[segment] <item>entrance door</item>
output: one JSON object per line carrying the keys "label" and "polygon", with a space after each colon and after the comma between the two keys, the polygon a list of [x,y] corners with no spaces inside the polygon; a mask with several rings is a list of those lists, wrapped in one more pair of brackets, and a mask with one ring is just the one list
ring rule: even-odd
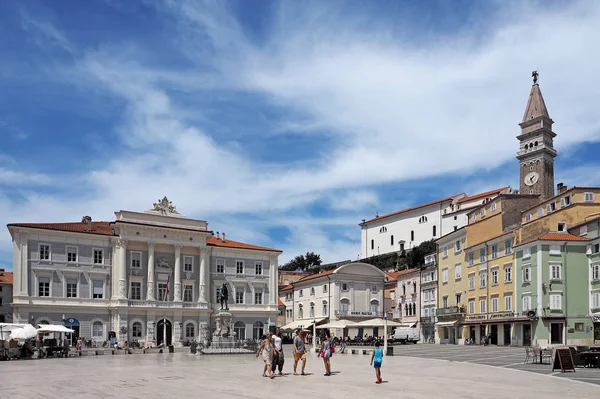
{"label": "entrance door", "polygon": [[504,344],[504,345],[508,346],[511,345],[511,325],[509,324],[504,324],[503,328]]}
{"label": "entrance door", "polygon": [[530,347],[532,343],[532,329],[531,324],[523,324],[523,346]]}
{"label": "entrance door", "polygon": [[[165,327],[164,320],[160,319],[156,325],[156,329],[157,345],[159,345],[165,341]],[[172,326],[170,321],[166,319],[166,346],[171,345],[172,343]]]}
{"label": "entrance door", "polygon": [[71,344],[72,346],[76,345],[77,341],[80,336],[80,326],[70,326],[72,327],[67,327],[73,330],[75,331],[72,333],[71,334]]}
{"label": "entrance door", "polygon": [[480,328],[480,336],[479,338],[480,340],[479,344],[483,343],[483,340],[486,335],[486,329],[485,325],[481,325]]}
{"label": "entrance door", "polygon": [[379,329],[378,327],[374,327],[373,330],[373,337],[377,338],[379,337],[378,333],[379,335]]}
{"label": "entrance door", "polygon": [[476,342],[476,330],[474,326],[471,326],[469,329],[469,337],[473,343]]}
{"label": "entrance door", "polygon": [[550,324],[551,344],[563,344],[563,323],[552,323]]}
{"label": "entrance door", "polygon": [[499,344],[498,343],[498,325],[493,324],[493,325],[489,326],[491,327],[490,338],[490,344],[495,345]]}

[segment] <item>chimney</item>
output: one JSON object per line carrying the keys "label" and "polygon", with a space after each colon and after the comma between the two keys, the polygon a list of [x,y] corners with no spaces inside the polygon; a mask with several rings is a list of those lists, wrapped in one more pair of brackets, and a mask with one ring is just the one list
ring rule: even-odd
{"label": "chimney", "polygon": [[377,211],[375,217],[378,218],[379,216]]}
{"label": "chimney", "polygon": [[565,186],[562,182],[557,184],[557,194],[560,194],[564,192],[568,189],[567,186]]}
{"label": "chimney", "polygon": [[217,239],[220,239],[220,234],[217,230],[216,235]]}
{"label": "chimney", "polygon": [[92,229],[92,218],[89,216],[83,216],[82,221],[82,223],[87,223],[86,231],[91,231]]}
{"label": "chimney", "polygon": [[224,231],[222,234],[222,241],[225,242],[226,240],[226,235]]}

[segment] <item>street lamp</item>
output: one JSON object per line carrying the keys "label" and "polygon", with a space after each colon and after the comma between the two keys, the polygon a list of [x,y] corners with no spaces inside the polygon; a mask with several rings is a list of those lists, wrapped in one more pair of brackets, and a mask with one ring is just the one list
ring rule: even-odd
{"label": "street lamp", "polygon": [[313,335],[312,339],[313,345],[313,352],[317,353],[316,346],[316,319],[314,315],[313,316]]}

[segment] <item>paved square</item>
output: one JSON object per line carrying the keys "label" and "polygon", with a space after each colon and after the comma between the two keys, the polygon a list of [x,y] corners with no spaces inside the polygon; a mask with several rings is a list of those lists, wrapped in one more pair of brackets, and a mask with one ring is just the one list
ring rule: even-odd
{"label": "paved square", "polygon": [[[369,355],[335,355],[332,359],[333,376],[325,378],[322,363],[314,354],[309,355],[307,368],[308,376],[291,376],[291,348],[286,347],[285,376],[271,380],[262,377],[261,361],[250,355],[202,356],[185,353],[105,356],[6,362],[1,364],[0,382],[2,398],[62,398],[68,397],[89,398],[172,398],[195,397],[218,398],[263,398],[270,397],[295,398],[305,397],[324,398],[367,398],[375,396],[382,398],[428,398],[441,397],[445,399],[474,397],[499,398],[532,398],[597,397],[600,393],[600,386],[572,380],[516,370],[509,368],[483,366],[474,358],[473,363],[441,361],[425,357],[394,356],[385,358],[383,368],[384,384],[376,385],[373,370],[369,365]],[[437,349],[441,357],[443,350],[472,349],[440,346],[415,345],[398,347],[395,352],[408,354],[413,351]],[[478,350],[498,350],[507,348],[474,348]]]}

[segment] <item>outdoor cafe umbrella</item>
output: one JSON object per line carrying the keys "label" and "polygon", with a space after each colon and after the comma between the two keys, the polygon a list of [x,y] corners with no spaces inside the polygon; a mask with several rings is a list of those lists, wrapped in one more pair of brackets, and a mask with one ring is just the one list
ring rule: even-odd
{"label": "outdoor cafe umbrella", "polygon": [[16,328],[11,331],[10,335],[10,339],[21,340],[25,340],[27,339],[36,337],[37,333],[37,331],[32,325],[28,324],[21,328]]}

